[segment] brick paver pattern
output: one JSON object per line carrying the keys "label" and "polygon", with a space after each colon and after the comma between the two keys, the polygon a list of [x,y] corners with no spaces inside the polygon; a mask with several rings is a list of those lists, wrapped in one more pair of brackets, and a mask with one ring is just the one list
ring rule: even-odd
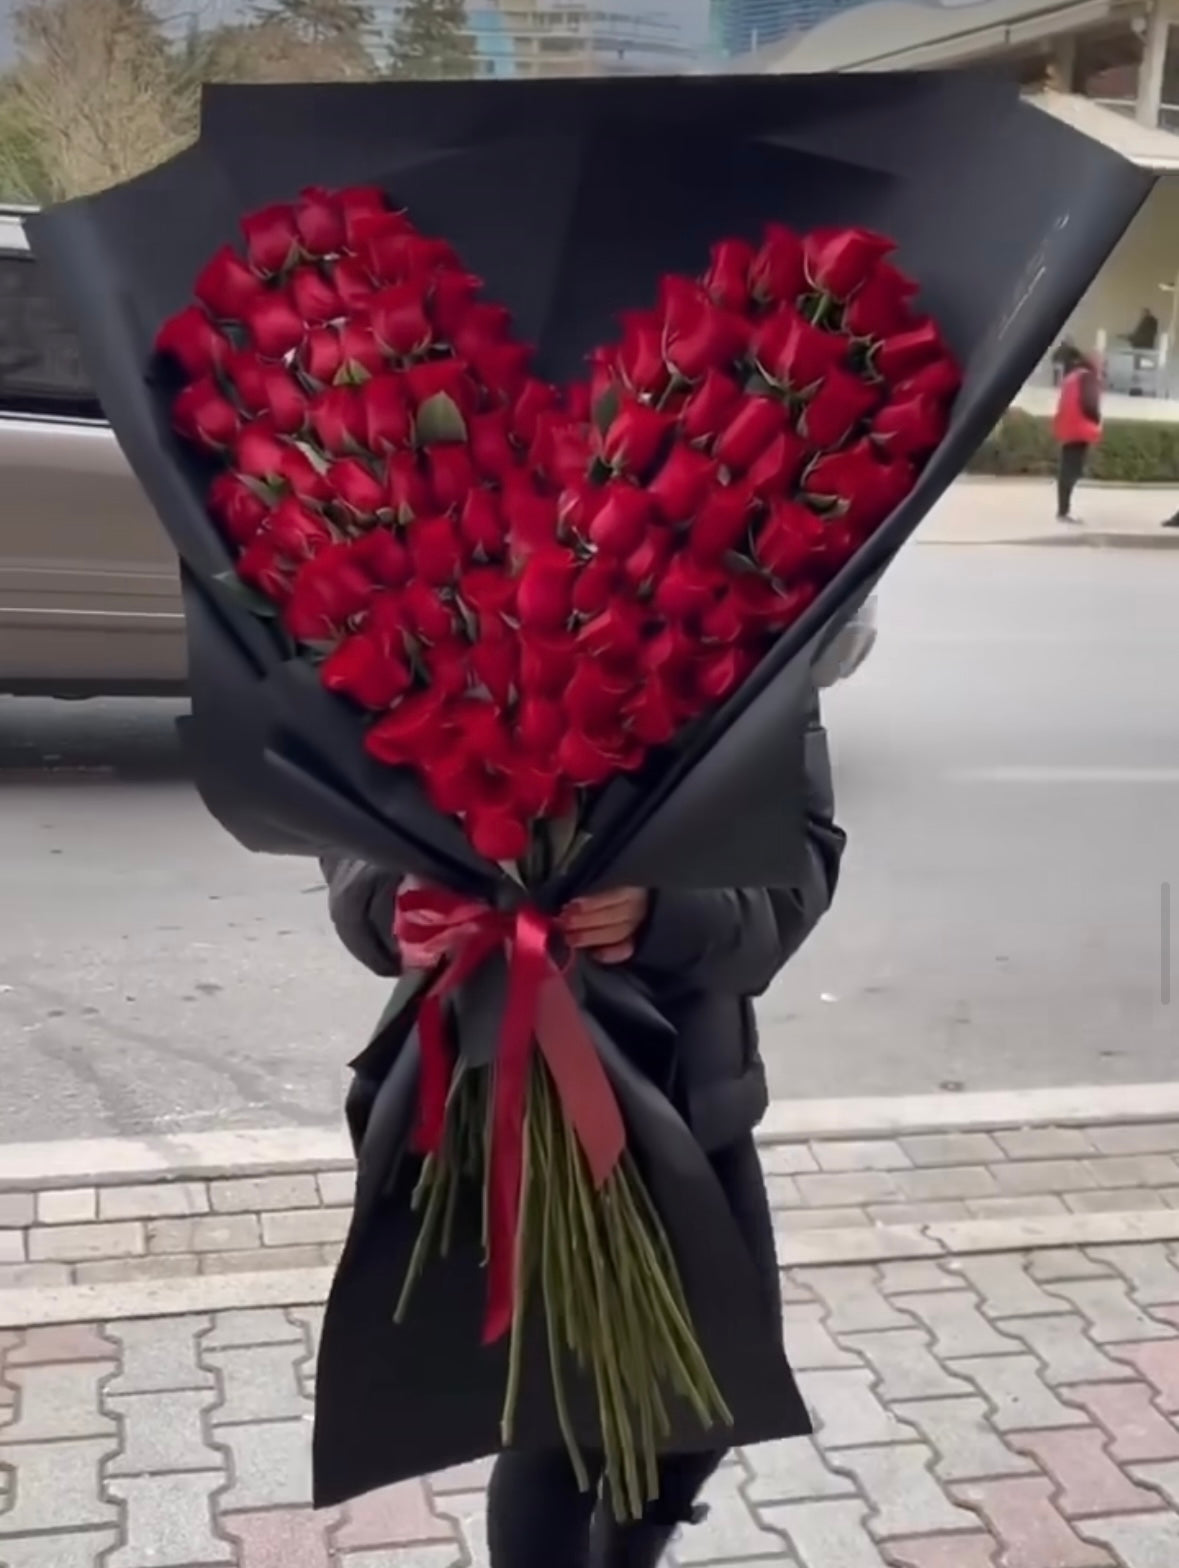
{"label": "brick paver pattern", "polygon": [[[671,1561],[682,1568],[751,1563],[782,1568],[1175,1568],[1179,1561],[1179,1247],[1160,1243],[786,1271],[783,1282],[788,1344],[818,1425],[817,1440],[774,1444],[733,1454],[709,1489],[710,1514],[675,1543]],[[396,1487],[319,1515],[310,1509],[309,1442],[319,1310],[265,1308],[158,1320],[0,1331],[0,1566],[16,1568],[484,1568],[483,1463]]]}

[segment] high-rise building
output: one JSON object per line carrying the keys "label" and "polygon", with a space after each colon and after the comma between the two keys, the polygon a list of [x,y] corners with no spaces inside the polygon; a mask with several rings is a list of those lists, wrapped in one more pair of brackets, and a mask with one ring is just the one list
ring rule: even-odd
{"label": "high-rise building", "polygon": [[485,74],[532,77],[673,72],[689,68],[699,60],[703,40],[684,24],[684,0],[668,0],[663,4],[639,0],[468,0],[468,18],[477,43]]}
{"label": "high-rise building", "polygon": [[716,55],[729,60],[761,50],[795,33],[803,33],[836,13],[854,8],[866,0],[711,0],[709,21],[711,47]]}

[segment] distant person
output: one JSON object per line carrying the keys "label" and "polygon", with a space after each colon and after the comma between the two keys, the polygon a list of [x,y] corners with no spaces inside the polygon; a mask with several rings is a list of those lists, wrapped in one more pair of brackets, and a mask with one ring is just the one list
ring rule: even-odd
{"label": "distant person", "polygon": [[1137,324],[1126,340],[1131,347],[1138,350],[1152,351],[1157,348],[1160,326],[1158,319],[1148,307],[1144,307]]}
{"label": "distant person", "polygon": [[1065,367],[1053,427],[1054,436],[1058,446],[1057,490],[1058,494],[1058,521],[1076,524],[1079,520],[1072,512],[1073,492],[1085,469],[1090,450],[1101,440],[1100,388],[1098,371],[1093,360],[1074,347]]}

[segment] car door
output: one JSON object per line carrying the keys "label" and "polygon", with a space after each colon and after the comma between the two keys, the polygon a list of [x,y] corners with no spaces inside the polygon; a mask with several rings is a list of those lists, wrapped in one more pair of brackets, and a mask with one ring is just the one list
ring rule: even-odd
{"label": "car door", "polygon": [[63,695],[176,689],[184,681],[185,655],[176,558],[105,421],[83,368],[76,338],[57,312],[16,213],[0,214],[0,691],[41,690]]}

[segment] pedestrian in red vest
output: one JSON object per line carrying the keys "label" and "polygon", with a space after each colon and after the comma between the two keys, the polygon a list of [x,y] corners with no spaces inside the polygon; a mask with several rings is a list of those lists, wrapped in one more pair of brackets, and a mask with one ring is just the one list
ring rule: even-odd
{"label": "pedestrian in red vest", "polygon": [[1073,347],[1062,380],[1054,423],[1054,435],[1059,449],[1057,479],[1059,521],[1074,523],[1080,521],[1072,513],[1073,492],[1084,471],[1090,451],[1102,438],[1099,376],[1094,360]]}

